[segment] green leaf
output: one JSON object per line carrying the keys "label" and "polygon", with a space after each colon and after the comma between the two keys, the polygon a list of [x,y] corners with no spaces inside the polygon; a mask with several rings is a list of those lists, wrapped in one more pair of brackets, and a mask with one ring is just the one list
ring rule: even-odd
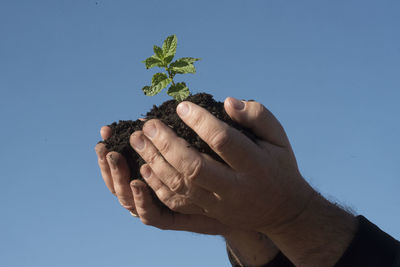
{"label": "green leaf", "polygon": [[155,45],[153,46],[153,50],[155,54],[158,58],[162,60],[164,58],[164,54],[162,48],[159,47]]}
{"label": "green leaf", "polygon": [[166,38],[162,46],[163,53],[165,61],[167,64],[171,62],[176,53],[177,43],[177,39],[176,35],[171,35]]}
{"label": "green leaf", "polygon": [[172,85],[171,85],[167,92],[167,94],[171,96],[178,101],[182,101],[187,98],[190,94],[190,92],[188,88],[184,82],[183,82]]}
{"label": "green leaf", "polygon": [[178,59],[184,61],[191,64],[202,59],[199,58],[184,57],[180,59]]}
{"label": "green leaf", "polygon": [[149,86],[144,86],[142,89],[142,90],[146,96],[147,95],[150,96],[152,92],[151,91],[151,87]]}
{"label": "green leaf", "polygon": [[195,73],[196,71],[196,70],[193,64],[194,62],[200,60],[196,58],[181,58],[170,64],[169,70],[173,71],[173,72],[181,74],[190,73]]}
{"label": "green leaf", "polygon": [[154,55],[150,57],[143,61],[142,61],[145,65],[147,69],[149,69],[156,66],[160,67],[164,67],[162,66],[164,65],[162,60],[155,55]]}
{"label": "green leaf", "polygon": [[162,73],[155,73],[152,79],[152,85],[151,85],[147,95],[152,96],[157,94],[163,89],[168,86],[168,84],[172,82],[172,79],[167,76],[166,74]]}
{"label": "green leaf", "polygon": [[167,76],[166,74],[162,73],[155,73],[152,79],[152,85],[150,86],[144,86],[142,89],[146,96],[153,96],[157,94],[163,89],[168,86],[168,84],[172,82],[172,79]]}
{"label": "green leaf", "polygon": [[165,56],[164,61],[166,66],[173,60],[174,56],[175,55],[171,55],[166,57]]}

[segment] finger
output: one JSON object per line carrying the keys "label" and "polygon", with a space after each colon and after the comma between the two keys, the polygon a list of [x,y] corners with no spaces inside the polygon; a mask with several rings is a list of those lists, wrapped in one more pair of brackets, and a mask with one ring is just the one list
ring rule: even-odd
{"label": "finger", "polygon": [[[180,173],[187,178],[188,182],[198,185],[211,192],[218,192],[222,189],[226,190],[231,184],[228,178],[233,175],[233,171],[212,159],[210,157],[206,157],[191,146],[182,138],[178,137],[173,130],[158,120],[151,120],[146,122],[143,128],[144,135],[152,140],[148,142],[155,146],[154,150],[159,151],[162,155],[162,159],[164,159]],[[161,180],[176,193],[181,194],[186,194],[189,187],[181,183],[182,191],[174,190],[171,186],[172,180],[168,179],[157,172],[157,170],[151,166]],[[197,194],[198,200],[206,195]],[[179,185],[178,181],[173,184],[175,188]],[[222,176],[215,177],[216,173],[220,173]],[[202,193],[200,192],[191,192],[194,193]],[[205,202],[201,202],[205,205]]]}
{"label": "finger", "polygon": [[232,168],[237,171],[246,171],[254,167],[253,158],[261,154],[261,149],[253,142],[243,134],[234,128],[219,120],[203,108],[190,102],[185,101],[179,104],[176,111],[183,121],[199,135],[201,139],[205,141],[210,147],[213,150]]}
{"label": "finger", "polygon": [[232,119],[237,122],[241,125],[247,128],[251,129],[252,132],[261,139],[263,140],[279,146],[287,147],[289,143],[287,136],[282,126],[272,113],[261,104],[257,102],[253,101],[240,101],[232,97],[228,97],[224,103],[225,110]]}
{"label": "finger", "polygon": [[102,140],[106,140],[111,137],[112,131],[110,127],[108,126],[103,126],[100,131],[101,137],[104,139]]}
{"label": "finger", "polygon": [[145,180],[147,183],[153,190],[161,202],[171,209],[177,212],[188,214],[202,214],[204,210],[195,205],[186,197],[182,195],[177,194],[172,191],[164,184],[162,182],[152,171],[148,164],[143,164],[140,170],[143,177],[146,177]]}
{"label": "finger", "polygon": [[[152,168],[143,167],[141,175],[146,179],[150,175],[154,173],[157,178],[161,180],[164,185],[169,188],[170,191],[176,194],[183,195],[190,198],[194,203],[205,206],[209,209],[212,201],[216,201],[215,196],[210,192],[202,188],[195,185],[189,185],[187,180],[192,178],[190,177],[186,177],[167,162],[154,145],[143,133],[142,131],[137,131],[131,135],[130,141],[132,146],[147,163]],[[174,210],[179,210],[179,206],[184,206],[181,198],[174,198],[165,204]],[[180,155],[180,151],[176,151],[176,155]]]}
{"label": "finger", "polygon": [[163,157],[155,147],[150,140],[145,137],[142,131],[136,131],[131,135],[130,140],[130,144],[138,153],[160,177],[173,192],[180,194],[184,194],[187,190],[187,186],[184,180],[182,175],[171,166]]}
{"label": "finger", "polygon": [[216,220],[200,215],[194,215],[175,213],[166,210],[162,210],[159,206],[155,204],[146,185],[137,180],[131,181],[131,186],[136,205],[137,212],[141,220],[144,224],[167,230],[175,230],[188,231],[206,234],[212,234],[216,235],[221,234],[225,234],[228,230],[228,228]]}
{"label": "finger", "polygon": [[144,124],[143,128],[143,132],[146,137],[150,139],[152,143],[156,148],[169,163],[179,172],[187,176],[191,176],[194,174],[190,172],[195,170],[199,163],[202,159],[200,153],[187,143],[187,141],[182,138],[179,138],[171,128],[167,126],[159,120],[150,120]]}
{"label": "finger", "polygon": [[167,213],[162,216],[162,211],[160,207],[154,203],[153,199],[149,190],[148,187],[138,180],[133,180],[130,184],[135,203],[136,207],[136,211],[142,222],[147,225],[151,225],[160,228],[162,228],[172,223],[171,218]]}
{"label": "finger", "polygon": [[100,143],[96,145],[95,150],[98,157],[98,165],[99,165],[102,177],[107,187],[110,191],[111,193],[115,195],[115,191],[108,162],[106,158],[106,156],[108,152],[104,144]]}
{"label": "finger", "polygon": [[131,189],[129,184],[130,182],[130,173],[129,168],[125,159],[122,155],[116,152],[110,152],[107,156],[107,160],[109,164],[115,191],[121,205],[126,209],[133,211],[135,210],[135,205]]}

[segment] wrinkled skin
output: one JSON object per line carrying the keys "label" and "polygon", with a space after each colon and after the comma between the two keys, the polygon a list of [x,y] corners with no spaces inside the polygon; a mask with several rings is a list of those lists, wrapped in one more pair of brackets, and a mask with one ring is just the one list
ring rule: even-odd
{"label": "wrinkled skin", "polygon": [[[122,207],[130,211],[133,216],[138,216],[144,224],[153,226],[161,229],[190,231],[204,234],[225,235],[229,233],[231,229],[215,220],[202,215],[182,214],[161,209],[160,206],[153,202],[149,189],[146,184],[139,180],[135,180],[130,183],[130,178],[129,168],[124,157],[120,154],[116,152],[108,152],[103,143],[98,143],[95,148],[98,158],[98,162],[104,182],[112,194],[117,197]],[[101,135],[103,139],[109,138],[111,134],[111,129],[106,126],[101,128]],[[168,197],[176,198],[178,197],[172,194]],[[157,192],[163,192],[162,187]],[[155,183],[158,181],[154,179]]]}
{"label": "wrinkled skin", "polygon": [[[134,180],[129,186],[128,169],[122,156],[114,152],[108,153],[100,144],[95,148],[99,156],[99,163],[106,185],[119,199],[123,207],[140,216],[142,222],[164,229],[184,230],[202,233],[224,235],[230,245],[231,237],[235,237],[232,243],[238,245],[239,251],[246,253],[253,250],[253,244],[268,260],[279,251],[269,239],[260,245],[254,238],[259,232],[269,237],[296,266],[333,266],[344,252],[354,235],[357,224],[354,216],[326,200],[310,187],[300,174],[293,151],[284,130],[276,118],[261,104],[251,101],[239,101],[233,98],[226,98],[224,106],[226,111],[233,120],[250,129],[258,138],[256,144],[238,131],[217,119],[204,109],[190,102],[183,102],[178,105],[177,111],[182,120],[190,127],[224,160],[226,164],[215,161],[210,156],[198,152],[159,120],[150,120],[145,123],[142,131],[137,131],[131,135],[130,144],[147,163],[140,168],[142,175],[161,201],[174,212],[165,212],[152,203],[146,184]],[[103,138],[110,133],[106,126],[102,131]]]}
{"label": "wrinkled skin", "polygon": [[[154,119],[146,122],[142,130],[132,134],[130,144],[147,163],[141,169],[141,174],[159,197],[171,210],[187,214],[201,214],[217,220],[230,227],[247,229],[273,231],[297,217],[302,211],[311,197],[313,192],[300,174],[288,139],[281,125],[265,107],[256,102],[238,101],[229,97],[225,102],[225,110],[237,122],[253,131],[258,138],[257,143],[253,142],[240,132],[215,118],[206,110],[190,102],[183,102],[178,105],[177,111],[182,120],[200,136],[227,164],[222,164],[197,151],[160,121]],[[180,196],[172,199],[171,195]]]}
{"label": "wrinkled skin", "polygon": [[[96,145],[96,151],[98,158],[98,162],[104,182],[111,192],[116,196],[123,207],[130,211],[132,215],[138,216],[144,224],[153,226],[161,229],[176,230],[181,230],[214,235],[223,235],[227,242],[228,246],[232,253],[237,253],[236,257],[244,263],[254,265],[262,265],[274,258],[279,251],[273,243],[265,236],[255,231],[232,227],[225,225],[214,219],[200,214],[191,214],[194,213],[201,213],[204,211],[198,206],[193,204],[186,195],[177,194],[176,190],[172,190],[162,182],[152,170],[151,165],[157,160],[151,159],[149,164],[145,164],[141,169],[141,173],[160,199],[165,204],[175,212],[168,210],[164,210],[154,203],[149,191],[147,185],[139,180],[130,181],[129,168],[123,156],[116,152],[108,152],[103,143]],[[101,135],[104,140],[111,136],[111,128],[104,126],[101,130]],[[237,119],[234,113],[231,113],[232,119]],[[160,155],[156,150],[150,150],[155,154]],[[247,118],[242,118],[241,121],[245,123]],[[132,137],[133,140],[138,133],[135,133]]]}

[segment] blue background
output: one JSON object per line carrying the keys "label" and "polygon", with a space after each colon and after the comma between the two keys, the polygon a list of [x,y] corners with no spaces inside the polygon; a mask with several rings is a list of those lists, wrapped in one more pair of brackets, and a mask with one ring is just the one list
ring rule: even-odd
{"label": "blue background", "polygon": [[228,96],[258,100],[267,106],[282,122],[290,138],[303,174],[311,184],[329,198],[367,217],[396,238],[400,238],[399,188],[400,84],[400,1],[337,0],[291,1],[154,1],[105,1],[24,1],[0,0],[0,137],[2,141],[0,159],[0,266],[229,266],[222,238],[182,232],[162,231],[143,225],[126,212],[108,191],[100,177],[94,150],[101,126],[120,119],[135,119],[169,98],[164,93],[152,98],[143,95],[140,88],[150,82],[153,71],[147,71],[141,61],[152,54],[153,43],[159,45],[170,33],[178,36],[177,56],[201,57],[202,61],[196,63],[198,74],[183,77],[193,92],[207,91],[222,101]]}

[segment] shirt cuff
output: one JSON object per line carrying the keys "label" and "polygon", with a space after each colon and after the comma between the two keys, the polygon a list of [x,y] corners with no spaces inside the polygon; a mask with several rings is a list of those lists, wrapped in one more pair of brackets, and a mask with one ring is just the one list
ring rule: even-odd
{"label": "shirt cuff", "polygon": [[[364,217],[365,216],[361,216],[357,216],[358,222],[358,227],[355,236],[342,256],[334,267],[363,266],[383,266],[387,267],[392,266],[400,266],[400,242],[384,232],[379,228]],[[295,266],[290,261],[283,253],[279,252],[275,258],[261,267],[288,267]],[[244,266],[237,262],[228,249],[227,250],[229,259],[233,267],[241,267]]]}
{"label": "shirt cuff", "polygon": [[384,232],[361,215],[357,217],[359,224],[355,235],[349,246],[335,266],[337,267],[354,266],[393,266],[399,257],[400,247],[400,242]]}

